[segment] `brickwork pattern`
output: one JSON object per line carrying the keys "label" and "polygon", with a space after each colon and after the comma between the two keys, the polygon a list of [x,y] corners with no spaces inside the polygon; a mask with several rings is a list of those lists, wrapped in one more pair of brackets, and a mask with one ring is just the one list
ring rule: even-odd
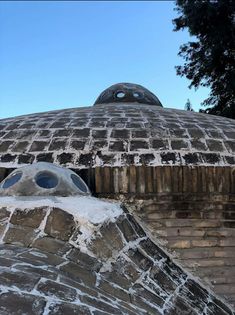
{"label": "brickwork pattern", "polygon": [[175,254],[181,264],[213,288],[217,294],[225,298],[235,306],[235,210],[234,206],[235,200],[235,176],[234,169],[230,167],[181,166],[147,167],[143,166],[139,167],[132,166],[119,168],[97,168],[83,173],[85,178],[90,178],[90,184],[95,194],[101,197],[105,197],[121,199],[145,224],[145,229],[150,229],[156,240],[160,241],[167,250]]}
{"label": "brickwork pattern", "polygon": [[[235,199],[234,195],[229,196],[212,194],[212,195],[205,194],[200,196],[193,194],[189,196],[187,194],[179,195],[163,194],[149,200],[141,200],[136,198],[134,202],[130,204],[140,219],[168,252],[172,253],[175,258],[185,267],[211,287],[217,294],[224,298],[231,304],[235,306],[235,206],[234,208]],[[194,200],[193,206],[192,199]]]}
{"label": "brickwork pattern", "polygon": [[77,168],[86,168],[100,166],[151,165],[235,165],[234,155],[235,149],[235,121],[216,116],[171,109],[165,109],[155,106],[117,105],[101,105],[97,107],[90,107],[55,111],[0,120],[0,163],[3,165],[7,163],[14,165],[42,161],[53,162],[65,166]]}
{"label": "brickwork pattern", "polygon": [[125,209],[115,222],[105,222],[95,227],[94,235],[84,240],[82,245],[79,240],[82,228],[74,219],[72,215],[61,209],[44,207],[28,209],[12,208],[13,206],[0,209],[1,218],[0,275],[0,312],[6,315],[22,313],[29,315],[76,314],[101,315],[110,314],[131,314],[174,315],[179,314],[204,315],[234,315],[233,311],[225,304],[172,261],[169,257],[157,244],[152,241],[131,214]]}

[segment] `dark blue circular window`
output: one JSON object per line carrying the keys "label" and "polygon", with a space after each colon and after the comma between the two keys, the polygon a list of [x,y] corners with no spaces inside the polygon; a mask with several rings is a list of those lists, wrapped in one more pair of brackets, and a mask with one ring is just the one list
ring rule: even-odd
{"label": "dark blue circular window", "polygon": [[22,172],[17,172],[6,179],[3,184],[2,187],[3,188],[5,189],[10,187],[17,183],[20,180],[22,176]]}
{"label": "dark blue circular window", "polygon": [[58,178],[53,174],[49,172],[42,172],[37,175],[36,174],[35,180],[38,186],[42,187],[43,188],[50,189],[56,187],[58,184]]}
{"label": "dark blue circular window", "polygon": [[73,182],[77,187],[79,190],[85,193],[89,192],[88,191],[86,186],[81,179],[77,176],[73,174],[71,174],[71,178]]}

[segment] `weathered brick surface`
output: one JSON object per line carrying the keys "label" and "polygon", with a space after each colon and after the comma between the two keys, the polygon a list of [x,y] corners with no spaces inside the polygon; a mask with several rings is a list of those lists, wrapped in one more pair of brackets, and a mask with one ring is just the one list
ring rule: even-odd
{"label": "weathered brick surface", "polygon": [[28,294],[22,294],[15,292],[8,291],[10,292],[2,293],[0,296],[0,313],[6,315],[18,314],[33,315],[42,315],[43,313],[46,302],[45,299]]}
{"label": "weathered brick surface", "polygon": [[[58,276],[54,271],[53,268],[50,268],[49,265],[47,269],[45,267],[45,265],[43,269],[38,266],[31,265],[30,263],[26,264],[22,263],[22,261],[16,260],[13,262],[15,263],[14,266],[15,271],[20,274],[20,273],[24,272],[27,276],[30,275],[45,279],[56,280]],[[11,263],[10,265],[8,261],[8,263],[9,268],[12,264],[13,263],[11,259]],[[50,271],[48,270],[46,270],[48,269],[50,269]]]}
{"label": "weathered brick surface", "polygon": [[[88,247],[101,259],[105,259],[112,257],[114,251],[120,251],[123,247],[123,240],[120,231],[114,223],[109,223],[108,225],[101,227],[97,236],[91,242]],[[104,245],[105,242],[105,247]]]}
{"label": "weathered brick surface", "polygon": [[65,261],[65,259],[64,259],[59,256],[51,254],[47,252],[42,252],[38,250],[33,249],[33,250],[24,251],[17,256],[19,260],[23,261],[29,264],[31,264],[39,267],[50,266],[56,266],[64,263]]}
{"label": "weathered brick surface", "polygon": [[97,260],[97,258],[92,257],[87,254],[82,252],[78,249],[77,248],[73,248],[68,254],[66,257],[72,261],[78,264],[84,268],[85,269],[93,271],[97,271],[101,268],[102,264]]}
{"label": "weathered brick surface", "polygon": [[18,163],[21,164],[29,164],[33,163],[33,162],[35,158],[35,156],[31,154],[27,154],[29,153],[25,154],[21,154],[18,159]]}
{"label": "weathered brick surface", "polygon": [[5,270],[1,270],[0,275],[0,282],[2,286],[13,287],[17,287],[18,289],[30,292],[33,289],[40,278],[40,277],[34,274],[30,275],[29,273],[23,272],[22,271],[17,273],[17,272]]}
{"label": "weathered brick surface", "polygon": [[34,151],[38,152],[39,150],[39,152],[44,151],[46,150],[49,144],[49,142],[47,141],[34,141],[31,146],[29,150],[30,152],[34,152]]}
{"label": "weathered brick surface", "polygon": [[59,255],[60,256],[64,255],[67,251],[68,252],[71,247],[70,244],[63,242],[62,240],[56,239],[53,237],[43,236],[45,237],[40,237],[35,240],[34,239],[33,245],[36,249],[37,248],[41,250],[44,250],[50,253]]}
{"label": "weathered brick surface", "polygon": [[4,154],[0,156],[0,161],[4,163],[6,163],[10,162],[14,163],[16,160],[17,155],[16,154],[12,154],[9,153],[5,154]]}
{"label": "weathered brick surface", "polygon": [[[211,196],[205,193],[198,195],[195,193],[189,196],[177,194],[174,195],[166,194],[149,199],[142,200],[136,213],[146,225],[163,243],[166,248],[172,251],[179,261],[196,275],[207,282],[211,283],[211,288],[220,295],[225,297],[231,303],[235,302],[234,291],[235,285],[233,273],[235,276],[234,256],[234,251],[235,245],[234,219],[233,198],[230,202],[227,195],[215,194]],[[154,246],[148,246],[145,240],[139,244],[150,256],[159,259],[162,259],[149,250]],[[176,279],[180,277],[180,273],[176,274]],[[138,198],[137,196],[134,203],[138,203]],[[169,267],[166,273],[169,274]]]}
{"label": "weathered brick surface", "polygon": [[69,239],[73,232],[75,228],[75,223],[72,215],[62,210],[57,208],[53,208],[51,213],[49,214],[45,228],[45,232],[49,235],[53,237],[58,238],[65,241]]}
{"label": "weathered brick surface", "polygon": [[5,208],[0,208],[0,238],[1,236],[4,232],[6,228],[8,221],[8,220],[10,216],[10,211],[9,211]]}
{"label": "weathered brick surface", "polygon": [[171,300],[170,301],[166,308],[165,315],[173,315],[171,314],[180,315],[196,315],[197,313],[184,299],[179,296],[173,296],[175,297]]}
{"label": "weathered brick surface", "polygon": [[128,252],[128,258],[129,256],[131,260],[139,266],[139,268],[140,268],[145,271],[149,270],[153,265],[153,261],[147,257],[146,257],[142,251],[137,248],[133,249],[130,249]]}
{"label": "weathered brick surface", "polygon": [[117,315],[121,315],[122,313],[123,312],[116,307],[110,304],[94,298],[90,298],[89,296],[82,296],[80,297],[82,302],[95,307],[109,314]]}
{"label": "weathered brick surface", "polygon": [[112,296],[114,296],[121,300],[126,301],[128,303],[132,302],[131,301],[131,298],[129,293],[126,291],[118,287],[113,286],[107,281],[104,280],[100,282],[98,288]]}
{"label": "weathered brick surface", "polygon": [[96,281],[96,277],[95,272],[93,272],[89,270],[84,269],[84,267],[79,265],[72,262],[68,262],[67,264],[61,266],[60,269],[63,272],[69,277],[80,282],[85,284],[89,286],[94,286]]}
{"label": "weathered brick surface", "polygon": [[[218,313],[232,315],[231,309],[215,297],[174,262],[168,255],[154,240],[149,238],[145,224],[153,230],[159,241],[169,241],[164,245],[167,250],[173,249],[181,255],[181,263],[197,272],[203,278],[209,278],[216,292],[233,302],[234,254],[232,250],[234,233],[233,228],[224,224],[233,222],[234,203],[235,199],[233,194],[209,193],[214,189],[220,189],[207,168],[204,174],[208,179],[200,194],[187,192],[184,181],[179,177],[172,179],[171,172],[180,175],[180,170],[189,181],[195,174],[194,169],[179,169],[173,171],[169,166],[162,170],[160,180],[154,168],[148,173],[142,168],[136,171],[137,178],[141,175],[151,176],[156,179],[151,187],[146,185],[150,191],[154,187],[165,192],[145,194],[146,198],[141,200],[143,187],[136,185],[136,190],[126,204],[123,215],[115,222],[106,223],[101,226],[94,226],[94,234],[87,244],[86,253],[81,251],[86,246],[75,241],[80,231],[71,215],[60,209],[51,209],[45,222],[44,235],[38,228],[45,217],[38,215],[45,210],[37,208],[28,210],[29,217],[15,209],[11,217],[11,223],[8,227],[4,240],[13,245],[3,245],[0,249],[1,266],[2,284],[6,290],[23,290],[36,297],[40,297],[47,302],[47,310],[53,312],[55,303],[59,312],[79,312],[78,305],[84,307],[84,312],[90,310],[99,314],[148,314],[184,314],[187,305],[191,315],[201,315],[205,310],[209,314]],[[143,226],[129,213],[129,208],[138,215]],[[106,169],[99,169],[99,176],[109,177]],[[130,197],[128,190],[131,185],[121,182],[126,191],[126,198]],[[185,189],[186,193],[172,193],[180,189]],[[2,214],[4,221],[7,209],[3,209]],[[200,187],[198,183],[191,188]],[[29,280],[22,284],[23,278]],[[191,258],[189,250],[194,255]],[[122,170],[122,175],[127,174]],[[105,183],[104,187],[108,191]]]}
{"label": "weathered brick surface", "polygon": [[[219,117],[207,116],[197,113],[155,107],[128,105],[119,105],[82,108],[36,114],[1,120],[0,147],[0,162],[5,163],[13,162],[20,163],[31,163],[37,159],[49,158],[49,154],[45,157],[44,153],[51,153],[51,161],[77,168],[95,166],[113,166],[117,159],[119,165],[139,165],[141,154],[153,154],[154,158],[146,162],[146,165],[162,165],[166,164],[183,165],[193,164],[204,165],[235,165],[233,154],[235,150],[234,134],[235,124],[232,120]],[[115,157],[115,162],[112,158],[108,161],[97,155],[100,149],[105,157],[112,152]],[[92,156],[88,164],[84,159],[79,159],[80,155],[86,155],[88,151]],[[61,155],[63,149],[65,154],[74,154],[73,159]],[[138,110],[138,116],[132,113]],[[132,160],[133,153],[137,158]]]}
{"label": "weathered brick surface", "polygon": [[[169,166],[161,167],[147,167],[104,168],[96,168],[95,173],[95,191],[100,196],[119,198],[120,194],[124,197],[127,204],[134,206],[137,215],[164,245],[167,249],[175,253],[181,263],[207,282],[211,283],[211,287],[219,294],[227,296],[229,303],[235,303],[235,295],[231,292],[231,288],[235,287],[234,277],[218,275],[226,270],[226,266],[230,267],[231,272],[235,272],[234,259],[234,230],[235,224],[234,213],[235,189],[233,169],[229,167],[173,167]],[[124,227],[125,222],[118,227],[123,232],[125,240],[131,237],[130,226]],[[109,248],[104,248],[100,245],[103,251],[110,251],[104,255],[110,258],[111,252]],[[229,284],[225,293],[221,291],[221,284]],[[105,182],[101,178],[105,178]]]}
{"label": "weathered brick surface", "polygon": [[63,153],[57,156],[57,160],[58,160],[60,165],[64,165],[73,163],[73,162],[75,158],[75,154],[69,153]]}
{"label": "weathered brick surface", "polygon": [[90,312],[88,307],[86,306],[82,306],[70,304],[66,304],[66,303],[61,304],[53,303],[49,308],[49,315],[81,315],[91,315],[91,312]]}
{"label": "weathered brick surface", "polygon": [[54,161],[53,154],[54,153],[39,153],[41,154],[37,154],[36,157],[37,162],[47,162],[52,163]]}
{"label": "weathered brick surface", "polygon": [[147,288],[140,284],[136,284],[132,287],[136,290],[136,296],[137,294],[147,301],[151,301],[152,304],[160,308],[162,308],[165,302],[164,298],[159,293],[159,295],[151,290],[145,289]]}
{"label": "weathered brick surface", "polygon": [[99,291],[97,287],[98,286],[90,286],[89,283],[90,282],[83,284],[80,279],[76,280],[76,278],[72,278],[67,276],[63,273],[60,277],[60,282],[64,284],[74,288],[78,290],[78,294],[80,291],[80,293],[82,292],[87,295],[98,298]]}
{"label": "weathered brick surface", "polygon": [[12,146],[14,142],[12,141],[2,141],[0,144],[0,152],[5,152]]}
{"label": "weathered brick surface", "polygon": [[70,301],[75,301],[77,297],[77,293],[76,290],[68,286],[63,285],[51,280],[45,280],[47,281],[39,282],[39,284],[37,286],[37,290],[43,294],[47,296],[53,297],[61,300]]}
{"label": "weathered brick surface", "polygon": [[35,209],[25,211],[18,209],[16,209],[11,217],[10,222],[11,223],[15,225],[27,226],[33,228],[38,228],[46,213],[46,210],[42,208],[33,208]]}
{"label": "weathered brick surface", "polygon": [[38,233],[39,232],[30,227],[24,226],[20,226],[14,225],[9,227],[4,236],[3,241],[6,243],[13,244],[17,244],[22,246],[26,246],[26,247],[30,245],[36,237]]}
{"label": "weathered brick surface", "polygon": [[137,296],[133,295],[132,299],[133,303],[134,304],[140,308],[147,311],[145,312],[148,314],[152,314],[159,315],[161,314],[158,310],[152,303],[148,303],[148,301],[144,298],[141,296]]}
{"label": "weathered brick surface", "polygon": [[138,235],[134,228],[129,221],[125,218],[120,218],[117,223],[118,228],[120,229],[124,236],[127,242],[128,241],[133,241],[137,239],[138,237]]}

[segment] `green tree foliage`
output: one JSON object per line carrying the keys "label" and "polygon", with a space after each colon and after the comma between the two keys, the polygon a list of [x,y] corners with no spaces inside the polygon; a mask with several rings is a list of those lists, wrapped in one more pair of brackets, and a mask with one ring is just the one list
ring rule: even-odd
{"label": "green tree foliage", "polygon": [[202,112],[235,118],[235,0],[176,0],[176,6],[179,16],[173,20],[174,26],[174,30],[177,31],[187,28],[194,40],[180,46],[179,56],[183,57],[185,61],[183,65],[176,67],[177,75],[184,76],[188,78],[191,82],[189,86],[197,88],[200,86],[210,87],[211,91],[209,97],[201,104],[207,107],[205,110],[199,110]]}
{"label": "green tree foliage", "polygon": [[185,105],[185,108],[183,108],[187,111],[193,111],[192,105],[189,99],[187,99],[187,101]]}

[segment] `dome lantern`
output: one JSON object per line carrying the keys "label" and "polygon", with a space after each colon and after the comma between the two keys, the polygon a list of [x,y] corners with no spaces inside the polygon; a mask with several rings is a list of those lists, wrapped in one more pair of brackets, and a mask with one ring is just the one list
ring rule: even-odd
{"label": "dome lantern", "polygon": [[162,105],[158,98],[151,92],[147,89],[140,85],[131,83],[119,83],[114,85],[113,85],[108,88],[101,93],[97,99],[94,104],[95,106],[105,104],[109,104],[118,103],[127,104],[127,105],[131,103],[134,104],[138,104],[153,105],[162,107]]}

